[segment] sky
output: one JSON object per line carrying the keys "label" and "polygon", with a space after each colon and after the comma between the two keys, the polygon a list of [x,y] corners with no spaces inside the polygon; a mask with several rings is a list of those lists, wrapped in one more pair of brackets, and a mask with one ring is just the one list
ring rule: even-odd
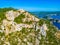
{"label": "sky", "polygon": [[19,9],[23,9],[29,11],[60,11],[60,0],[0,0],[0,8],[11,7]]}

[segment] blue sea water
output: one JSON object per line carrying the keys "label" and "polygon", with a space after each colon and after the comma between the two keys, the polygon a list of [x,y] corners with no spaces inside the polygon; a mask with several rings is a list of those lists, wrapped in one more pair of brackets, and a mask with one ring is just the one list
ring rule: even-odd
{"label": "blue sea water", "polygon": [[[55,19],[60,20],[60,15],[55,15],[51,16],[51,18]],[[53,22],[54,25],[59,29],[60,29],[60,22]]]}
{"label": "blue sea water", "polygon": [[[51,15],[53,16],[49,15],[48,14],[49,17],[55,19],[60,20],[60,15]],[[59,30],[60,28],[60,23],[56,22],[52,22]],[[41,15],[37,13],[35,13],[35,16],[39,17],[37,18],[42,18],[46,16],[47,15]]]}
{"label": "blue sea water", "polygon": [[56,22],[53,22],[53,24],[57,27],[58,27],[59,30],[60,28],[60,23]]}
{"label": "blue sea water", "polygon": [[60,15],[52,15],[51,18],[55,19],[60,20]]}

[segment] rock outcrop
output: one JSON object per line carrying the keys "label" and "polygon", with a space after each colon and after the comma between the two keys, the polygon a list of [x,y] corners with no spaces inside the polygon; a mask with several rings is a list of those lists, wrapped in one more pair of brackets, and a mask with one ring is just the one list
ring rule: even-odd
{"label": "rock outcrop", "polygon": [[[47,23],[43,22],[43,24],[41,25],[39,25],[40,22],[38,21],[42,20],[38,18],[26,11],[22,9],[16,11],[10,10],[12,11],[7,11],[5,15],[6,17],[6,19],[3,19],[1,24],[0,27],[0,31],[1,33],[0,38],[1,42],[0,45],[2,44],[3,45],[41,45],[48,44],[46,45],[50,44],[54,45],[52,44],[56,43],[51,41],[50,43],[49,37],[50,38],[48,34],[50,34],[50,32],[47,32],[51,30],[48,28],[50,26],[51,27],[53,26],[49,25],[47,27]],[[50,29],[52,30],[54,29]],[[52,38],[54,39],[56,38]],[[55,27],[53,27],[53,28],[54,28]],[[52,33],[52,35],[53,35],[53,34]],[[48,36],[47,37],[47,35],[48,35]],[[55,36],[55,35],[54,34],[54,36]],[[55,41],[56,41],[57,40],[55,40]],[[47,44],[47,42],[48,42],[48,43]],[[52,42],[52,43],[51,44],[51,42]]]}

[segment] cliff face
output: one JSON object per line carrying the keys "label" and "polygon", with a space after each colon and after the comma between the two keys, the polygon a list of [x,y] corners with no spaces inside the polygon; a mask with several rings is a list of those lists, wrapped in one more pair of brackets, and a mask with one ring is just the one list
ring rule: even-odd
{"label": "cliff face", "polygon": [[[55,34],[57,30],[58,29],[54,29],[56,28],[47,21],[42,19],[38,19],[38,18],[34,16],[22,9],[21,10],[13,11],[14,10],[8,11],[5,13],[6,18],[2,20],[1,24],[0,25],[0,34],[1,32],[0,37],[0,41],[1,39],[0,43],[1,41],[0,45],[41,45],[39,44],[43,45],[41,44],[45,45],[49,45],[48,44],[52,45],[56,44],[60,44],[59,41],[57,43],[57,39],[58,40],[60,39],[56,38]],[[54,40],[49,40],[52,39]],[[50,24],[50,25],[49,26],[49,24]]]}

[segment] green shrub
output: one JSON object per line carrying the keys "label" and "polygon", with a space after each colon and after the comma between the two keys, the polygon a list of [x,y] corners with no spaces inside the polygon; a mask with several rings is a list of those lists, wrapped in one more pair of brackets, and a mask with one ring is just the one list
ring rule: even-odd
{"label": "green shrub", "polygon": [[26,17],[24,16],[26,15],[22,14],[20,15],[14,19],[14,22],[18,23],[18,24],[23,22],[22,19]]}

